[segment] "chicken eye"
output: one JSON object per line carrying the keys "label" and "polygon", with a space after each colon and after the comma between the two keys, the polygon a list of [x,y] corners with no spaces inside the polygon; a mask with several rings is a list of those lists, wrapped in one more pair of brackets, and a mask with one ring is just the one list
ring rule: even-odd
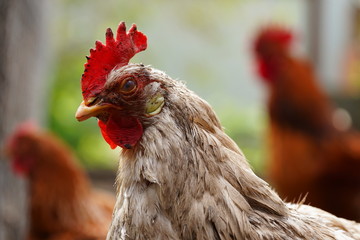
{"label": "chicken eye", "polygon": [[120,86],[120,91],[123,93],[127,94],[131,93],[135,90],[137,86],[136,81],[132,78],[128,78],[123,81],[122,82]]}

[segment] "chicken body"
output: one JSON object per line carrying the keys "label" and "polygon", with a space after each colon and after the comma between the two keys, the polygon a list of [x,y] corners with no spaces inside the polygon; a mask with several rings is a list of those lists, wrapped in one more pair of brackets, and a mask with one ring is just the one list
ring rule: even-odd
{"label": "chicken body", "polygon": [[[106,239],[138,240],[147,239],[179,239],[184,240],[201,239],[212,239],[216,240],[237,239],[360,239],[360,225],[354,222],[339,218],[310,206],[284,203],[268,184],[254,174],[241,151],[237,146],[224,132],[218,119],[210,106],[181,83],[172,79],[162,72],[139,64],[130,64],[111,71],[101,92],[91,104],[81,104],[76,115],[78,120],[84,120],[92,116],[96,116],[113,142],[119,141],[118,145],[123,147],[121,154],[117,179],[117,198],[110,230]],[[141,124],[142,136],[132,145],[123,145],[126,138],[126,132],[133,131],[133,124],[115,138],[111,129],[113,125],[117,131],[125,118],[129,118]],[[131,88],[131,94],[123,86],[136,86]]]}
{"label": "chicken body", "polygon": [[269,149],[271,155],[269,161],[269,179],[282,197],[295,202],[306,195],[305,202],[339,216],[359,221],[360,217],[360,134],[353,131],[339,131],[333,121],[334,108],[331,102],[319,86],[314,71],[309,63],[292,55],[290,51],[290,43],[284,43],[284,38],[290,34],[285,30],[277,28],[264,30],[258,37],[255,47],[260,73],[264,80],[269,90],[268,110],[270,123],[269,138]]}
{"label": "chicken body", "polygon": [[76,162],[76,158],[67,146],[52,134],[38,130],[33,127],[27,125],[21,127],[14,135],[11,139],[8,148],[12,160],[12,164],[15,172],[23,175],[28,178],[29,184],[29,210],[30,220],[29,239],[34,240],[46,239],[49,240],[73,240],[104,239],[107,233],[111,219],[111,215],[115,202],[115,198],[109,193],[92,189],[86,176]]}

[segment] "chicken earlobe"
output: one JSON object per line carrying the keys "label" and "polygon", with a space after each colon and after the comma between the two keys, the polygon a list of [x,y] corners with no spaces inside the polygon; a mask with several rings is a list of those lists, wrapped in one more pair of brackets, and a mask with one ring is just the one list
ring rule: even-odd
{"label": "chicken earlobe", "polygon": [[165,98],[159,93],[156,94],[156,95],[151,98],[146,102],[145,109],[145,115],[146,117],[150,117],[160,113],[165,103]]}

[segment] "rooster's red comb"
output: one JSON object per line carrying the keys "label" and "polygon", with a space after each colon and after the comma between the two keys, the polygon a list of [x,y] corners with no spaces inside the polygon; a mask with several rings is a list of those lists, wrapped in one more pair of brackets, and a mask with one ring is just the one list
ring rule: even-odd
{"label": "rooster's red comb", "polygon": [[81,81],[83,97],[86,103],[98,94],[102,89],[106,81],[106,77],[111,70],[128,64],[129,60],[137,53],[146,49],[147,45],[147,37],[142,33],[137,31],[137,27],[134,23],[127,33],[126,31],[126,27],[124,22],[121,22],[118,27],[115,40],[112,31],[109,27],[106,32],[106,40],[105,45],[99,41],[96,41],[95,45],[95,49],[90,49],[90,56],[87,56],[87,63],[85,63],[85,69]]}
{"label": "rooster's red comb", "polygon": [[267,56],[267,55],[276,53],[276,51],[288,51],[294,37],[290,30],[287,29],[279,26],[273,25],[275,26],[269,26],[264,28],[260,31],[255,39],[254,45],[254,49],[255,53],[258,57]]}

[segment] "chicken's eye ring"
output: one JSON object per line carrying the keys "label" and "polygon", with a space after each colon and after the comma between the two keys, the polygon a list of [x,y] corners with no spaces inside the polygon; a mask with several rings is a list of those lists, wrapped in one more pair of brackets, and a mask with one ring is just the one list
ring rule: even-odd
{"label": "chicken's eye ring", "polygon": [[127,77],[129,78],[125,78],[121,83],[119,87],[119,91],[123,94],[127,95],[131,94],[135,92],[137,88],[137,84],[136,80],[132,77]]}

